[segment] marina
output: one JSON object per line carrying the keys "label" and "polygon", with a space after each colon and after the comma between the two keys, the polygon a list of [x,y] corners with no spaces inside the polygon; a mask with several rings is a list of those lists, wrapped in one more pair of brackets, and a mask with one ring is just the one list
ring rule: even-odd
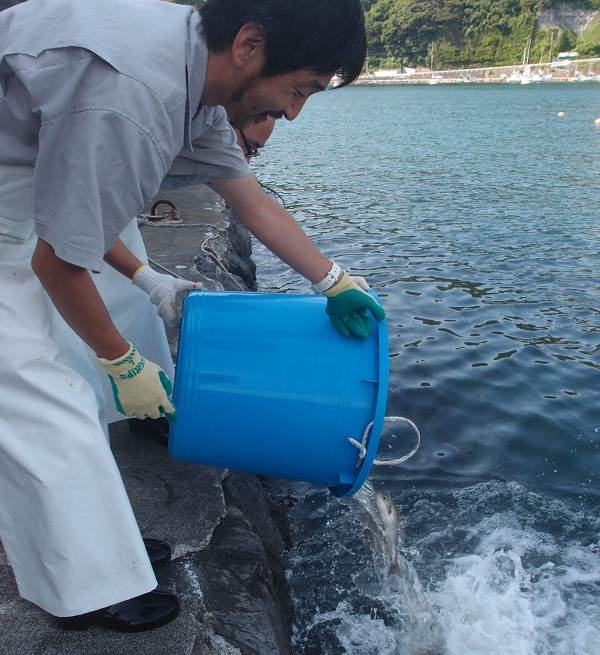
{"label": "marina", "polygon": [[529,64],[524,61],[521,65],[455,69],[432,71],[428,69],[381,69],[361,75],[356,81],[355,85],[398,85],[417,84],[426,85],[449,84],[512,84],[587,82],[600,82],[600,58],[560,60],[545,63]]}

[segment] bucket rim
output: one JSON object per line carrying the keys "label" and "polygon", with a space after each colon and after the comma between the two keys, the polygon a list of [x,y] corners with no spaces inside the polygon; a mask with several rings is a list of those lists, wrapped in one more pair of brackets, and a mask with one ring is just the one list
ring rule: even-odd
{"label": "bucket rim", "polygon": [[[377,322],[378,330],[378,362],[379,368],[377,397],[373,422],[367,442],[366,452],[353,485],[337,485],[328,488],[335,497],[350,497],[357,493],[367,478],[371,469],[377,453],[385,419],[385,413],[387,405],[389,368],[388,335],[387,319]],[[375,292],[370,290],[371,295],[379,302],[379,298]]]}

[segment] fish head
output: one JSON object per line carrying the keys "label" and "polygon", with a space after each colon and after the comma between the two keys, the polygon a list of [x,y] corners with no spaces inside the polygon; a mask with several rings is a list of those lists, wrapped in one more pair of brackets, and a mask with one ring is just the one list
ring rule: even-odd
{"label": "fish head", "polygon": [[396,508],[391,497],[383,493],[377,492],[375,499],[376,506],[380,517],[383,523],[386,527],[398,524],[398,516]]}

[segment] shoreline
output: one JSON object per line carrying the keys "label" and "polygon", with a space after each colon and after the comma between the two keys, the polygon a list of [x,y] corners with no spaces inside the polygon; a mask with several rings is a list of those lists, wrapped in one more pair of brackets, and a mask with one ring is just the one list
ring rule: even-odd
{"label": "shoreline", "polygon": [[594,82],[600,82],[600,58],[594,58],[565,62],[559,65],[548,63],[502,66],[493,66],[457,69],[437,70],[421,70],[414,72],[403,72],[399,69],[381,69],[371,73],[361,75],[353,84],[358,85],[427,85],[450,84],[520,84]]}

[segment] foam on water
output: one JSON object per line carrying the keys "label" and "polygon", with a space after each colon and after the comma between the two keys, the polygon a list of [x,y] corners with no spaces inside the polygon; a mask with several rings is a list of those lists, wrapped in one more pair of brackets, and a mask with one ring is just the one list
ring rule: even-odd
{"label": "foam on water", "polygon": [[[327,627],[333,626],[333,632],[336,638],[337,648],[334,652],[348,653],[350,655],[378,655],[382,653],[393,653],[396,646],[396,634],[393,626],[387,626],[384,620],[374,615],[363,615],[353,613],[350,605],[345,602],[340,602],[334,611],[317,614],[308,627],[309,634],[321,634],[322,644],[325,648]],[[310,646],[306,653],[312,653],[313,649]]]}
{"label": "foam on water", "polygon": [[[600,572],[599,524],[595,518],[571,510],[567,505],[530,492],[515,483],[490,482],[458,490],[408,490],[398,503],[405,516],[407,537],[399,556],[402,576],[388,578],[381,575],[383,563],[374,567],[357,535],[362,524],[348,506],[322,497],[304,517],[307,526],[293,552],[294,561],[290,581],[295,594],[298,619],[295,640],[297,653],[368,655],[598,655],[600,651],[600,608],[597,602]],[[301,563],[302,573],[293,571]],[[302,581],[310,582],[310,592]]]}
{"label": "foam on water", "polygon": [[469,653],[485,653],[489,655],[597,655],[600,651],[600,608],[597,602],[598,583],[600,579],[600,558],[594,548],[575,543],[561,544],[547,532],[522,530],[517,517],[508,512],[479,523],[473,531],[481,535],[481,541],[475,552],[452,560],[445,576],[427,596],[436,609],[450,655]]}

